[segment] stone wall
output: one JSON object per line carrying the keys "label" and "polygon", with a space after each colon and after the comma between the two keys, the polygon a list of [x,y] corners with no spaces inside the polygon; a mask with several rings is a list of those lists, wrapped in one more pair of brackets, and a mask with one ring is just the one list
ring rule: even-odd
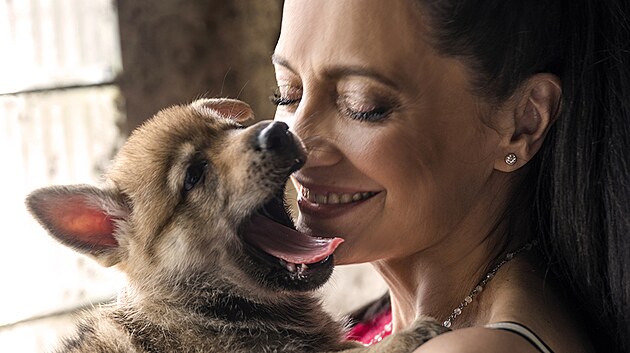
{"label": "stone wall", "polygon": [[227,96],[240,98],[252,106],[258,118],[268,119],[273,117],[273,107],[268,101],[275,83],[270,57],[278,36],[282,3],[278,0],[255,1],[247,0],[164,0],[158,1],[136,0],[118,0],[123,73],[119,80],[128,118],[127,131],[166,105],[190,102],[199,97]]}

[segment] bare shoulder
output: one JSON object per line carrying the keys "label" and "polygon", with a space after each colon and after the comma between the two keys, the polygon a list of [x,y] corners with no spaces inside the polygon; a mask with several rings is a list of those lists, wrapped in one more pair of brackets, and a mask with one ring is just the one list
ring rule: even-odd
{"label": "bare shoulder", "polygon": [[496,330],[480,327],[472,327],[452,331],[433,338],[416,350],[414,353],[500,353],[511,352],[526,353],[538,353],[540,352],[525,339],[511,332]]}

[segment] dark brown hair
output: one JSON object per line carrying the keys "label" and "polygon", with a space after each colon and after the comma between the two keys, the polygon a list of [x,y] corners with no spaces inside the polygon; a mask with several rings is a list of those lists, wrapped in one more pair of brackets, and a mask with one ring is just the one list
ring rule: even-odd
{"label": "dark brown hair", "polygon": [[574,297],[576,309],[589,319],[588,328],[599,352],[625,352],[630,350],[630,39],[630,0],[421,0],[421,6],[427,12],[436,48],[444,55],[462,58],[475,74],[475,85],[480,95],[498,102],[508,98],[522,82],[533,74],[545,72],[557,75],[562,81],[562,110],[539,153],[529,164],[526,177],[516,191],[513,207],[518,208],[513,214],[532,225],[530,237],[539,237],[551,271],[565,290]]}

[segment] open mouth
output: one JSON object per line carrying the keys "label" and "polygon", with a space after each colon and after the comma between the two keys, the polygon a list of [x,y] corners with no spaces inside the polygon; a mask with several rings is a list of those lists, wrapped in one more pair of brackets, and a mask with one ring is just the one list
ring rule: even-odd
{"label": "open mouth", "polygon": [[269,201],[260,208],[253,216],[249,224],[242,233],[243,238],[247,245],[254,248],[254,255],[267,264],[284,270],[295,277],[306,277],[311,272],[316,271],[318,267],[326,266],[332,263],[332,255],[336,248],[344,241],[340,238],[328,238],[308,236],[296,230],[288,211],[288,206],[284,199],[284,187]]}

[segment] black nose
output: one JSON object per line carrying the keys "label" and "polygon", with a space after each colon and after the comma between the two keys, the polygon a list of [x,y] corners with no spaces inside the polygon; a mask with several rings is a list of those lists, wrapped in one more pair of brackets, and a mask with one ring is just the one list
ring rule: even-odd
{"label": "black nose", "polygon": [[292,138],[288,125],[282,122],[274,121],[267,126],[259,132],[257,139],[258,148],[265,150],[280,150],[286,147],[293,142]]}

